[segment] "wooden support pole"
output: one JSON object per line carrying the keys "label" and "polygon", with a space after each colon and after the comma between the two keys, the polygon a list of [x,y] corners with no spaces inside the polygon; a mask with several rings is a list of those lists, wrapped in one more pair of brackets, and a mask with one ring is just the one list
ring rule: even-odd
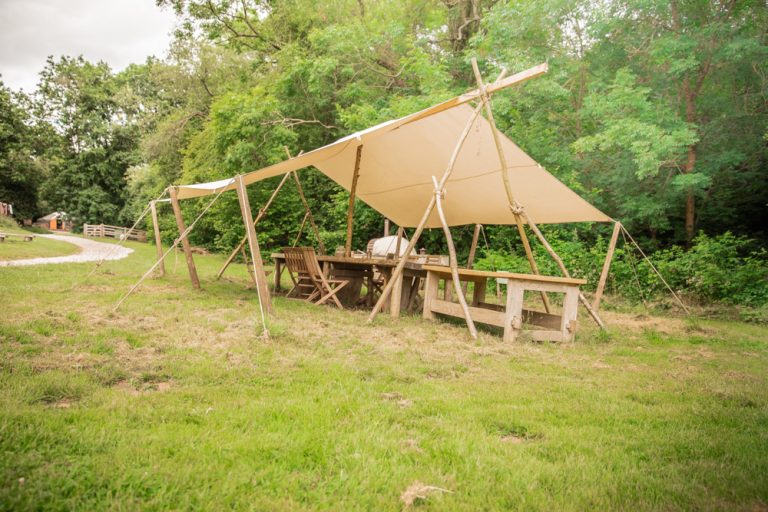
{"label": "wooden support pole", "polygon": [[[474,110],[467,122],[454,150],[445,172],[438,186],[438,190],[442,191],[453,170],[460,151],[483,106],[482,101]],[[378,300],[370,314],[367,321],[372,322],[389,296],[395,283],[402,273],[408,258],[401,258],[381,294]],[[435,206],[435,195],[433,194],[417,227],[406,249],[406,254],[410,254],[416,245],[423,230]]]}
{"label": "wooden support pole", "polygon": [[252,220],[252,215],[251,211],[245,183],[240,175],[235,178],[236,182],[236,188],[242,216],[246,231],[256,285],[258,296],[262,310],[262,319],[266,332],[266,322],[263,313],[272,314],[273,309],[265,272],[255,229]]}
{"label": "wooden support pole", "polygon": [[361,158],[363,146],[360,144],[357,148],[356,157],[353,173],[347,215],[347,227],[345,247],[344,255],[348,258],[351,254],[351,250],[353,231],[354,215],[356,192],[359,176]]}
{"label": "wooden support pole", "polygon": [[[479,236],[482,226],[481,224],[475,224],[474,230],[469,253],[466,266],[467,269],[471,269],[473,265],[474,260],[479,239]],[[464,282],[462,285],[462,290],[464,294],[466,294],[468,282]]]}
{"label": "wooden support pole", "polygon": [[394,257],[396,260],[400,258],[400,251],[404,233],[404,229],[402,226],[398,226],[397,233],[397,237],[395,250]]}
{"label": "wooden support pole", "polygon": [[[288,178],[288,173],[286,173],[267,201],[263,208],[261,208],[253,221],[254,228],[264,216],[268,209]],[[247,235],[245,235],[231,253],[217,274],[216,279],[220,278],[239,252],[243,249],[247,240]]]}
{"label": "wooden support pole", "polygon": [[319,230],[316,224],[308,203],[305,196],[298,176],[296,172],[292,171],[291,173],[297,186],[298,192],[303,205],[307,214],[316,239],[318,243],[321,255],[326,253],[325,247],[320,236]]}
{"label": "wooden support pole", "polygon": [[170,198],[181,240],[182,245],[185,255],[188,272],[194,288],[200,289],[200,283],[191,250],[182,214],[178,200],[176,187],[172,186],[168,188]]}
{"label": "wooden support pole", "polygon": [[161,236],[157,212],[156,203],[153,199],[150,203],[150,205],[153,227],[156,249],[157,261],[159,261],[158,270],[158,276],[162,278],[165,274],[165,268],[163,258],[163,254]]}
{"label": "wooden support pole", "polygon": [[[522,214],[526,219],[528,224],[539,240],[556,263],[565,277],[570,277],[570,275],[562,260],[557,254],[545,238],[535,223],[527,215],[521,207]],[[592,318],[601,329],[605,329],[605,325],[595,310],[591,306],[582,292],[579,292],[579,300]]]}
{"label": "wooden support pole", "polygon": [[597,312],[599,309],[611,264],[614,254],[619,234],[621,230],[621,222],[615,222],[605,259],[592,305],[593,310]]}
{"label": "wooden support pole", "polygon": [[[500,164],[503,183],[510,207],[512,210],[517,227],[525,252],[533,273],[539,275],[539,270],[533,255],[527,235],[524,229],[523,222],[518,212],[519,206],[514,197],[508,175],[508,168],[505,155],[502,147],[500,137],[497,129],[487,88],[483,81],[475,58],[472,58],[472,65],[480,94],[484,101],[486,113],[498,155]],[[550,313],[550,305],[546,293],[542,291],[541,296],[546,312]]]}
{"label": "wooden support pole", "polygon": [[384,237],[385,237],[389,236],[390,228],[390,220],[386,218],[384,220]]}
{"label": "wooden support pole", "polygon": [[301,224],[298,231],[295,239],[292,245],[292,247],[296,247],[301,237],[305,225],[309,215],[309,212],[306,212],[304,216]]}
{"label": "wooden support pole", "polygon": [[456,253],[449,225],[448,224],[442,206],[442,198],[444,194],[444,187],[442,191],[436,179],[433,175],[432,179],[435,187],[435,202],[439,217],[441,221],[449,252],[449,261],[454,289],[458,297],[459,303],[463,311],[467,326],[473,339],[477,339],[477,331],[470,313],[464,294],[462,290],[458,272],[458,266]]}

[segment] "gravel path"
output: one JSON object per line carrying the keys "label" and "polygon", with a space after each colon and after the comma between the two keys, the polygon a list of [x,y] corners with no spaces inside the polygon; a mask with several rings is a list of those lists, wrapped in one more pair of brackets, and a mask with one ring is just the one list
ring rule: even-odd
{"label": "gravel path", "polygon": [[73,263],[98,261],[104,258],[108,260],[114,260],[123,259],[133,252],[133,249],[118,246],[114,244],[110,244],[73,236],[61,235],[36,235],[42,237],[67,242],[81,247],[81,252],[67,256],[36,258],[4,261],[0,261],[0,267],[11,266],[22,266],[44,264]]}

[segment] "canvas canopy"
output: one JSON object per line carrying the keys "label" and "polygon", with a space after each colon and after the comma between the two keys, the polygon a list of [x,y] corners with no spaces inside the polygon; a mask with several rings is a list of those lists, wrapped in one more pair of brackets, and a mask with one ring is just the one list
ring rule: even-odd
{"label": "canvas canopy", "polygon": [[[347,190],[351,190],[357,147],[363,145],[356,196],[401,227],[413,227],[418,224],[434,191],[432,177],[440,178],[445,171],[460,135],[472,113],[472,108],[458,97],[420,112],[355,133],[314,151],[244,175],[243,180],[248,184],[310,166],[315,167]],[[448,224],[452,226],[470,224],[512,224],[516,222],[510,210],[503,184],[498,155],[489,122],[479,115],[456,161],[454,170],[445,187],[446,193],[443,204]],[[579,196],[543,168],[507,137],[501,134],[501,142],[507,161],[510,183],[517,202],[524,206],[528,215],[535,223],[606,222],[611,219]],[[177,193],[180,199],[204,196],[219,192],[222,188],[234,189],[234,178],[215,182],[180,186]],[[441,225],[437,212],[433,211],[425,227],[437,227]]]}

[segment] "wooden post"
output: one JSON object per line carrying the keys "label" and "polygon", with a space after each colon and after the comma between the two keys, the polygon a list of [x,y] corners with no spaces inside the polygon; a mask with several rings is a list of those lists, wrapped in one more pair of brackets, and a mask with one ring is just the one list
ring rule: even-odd
{"label": "wooden post", "polygon": [[459,278],[457,258],[449,225],[448,224],[442,206],[442,197],[444,193],[444,186],[442,191],[436,179],[433,175],[432,179],[435,187],[435,196],[436,206],[446,239],[449,252],[449,261],[454,288],[463,311],[468,328],[473,339],[477,339],[477,331],[472,318],[463,292],[461,288],[461,282]]}
{"label": "wooden post", "polygon": [[390,228],[390,220],[386,218],[384,220],[384,235],[382,236],[386,237],[389,236]]}
{"label": "wooden post", "polygon": [[[482,225],[477,223],[474,228],[472,240],[468,257],[466,266],[467,270],[472,268],[479,239],[480,229],[481,231]],[[466,294],[467,290],[468,282],[464,282],[462,285],[462,291]]]}
{"label": "wooden post", "polygon": [[188,239],[186,235],[184,235],[186,229],[178,200],[176,187],[171,186],[168,190],[178,229],[180,234],[182,246],[184,251],[189,274],[191,280],[194,288],[200,289],[200,284]]}
{"label": "wooden post", "polygon": [[[472,65],[480,94],[484,101],[486,113],[497,151],[501,168],[501,172],[505,190],[517,227],[525,252],[533,273],[539,275],[539,270],[534,258],[523,224],[519,211],[520,207],[514,197],[509,180],[507,163],[493,115],[491,103],[484,83],[480,74],[476,59],[472,58]],[[546,313],[550,313],[550,305],[546,293],[542,291],[541,294]]]}
{"label": "wooden post", "polygon": [[615,250],[619,234],[621,230],[621,225],[618,221],[614,223],[614,227],[599,280],[592,307],[595,311],[598,311],[601,302],[609,271]]}
{"label": "wooden post", "polygon": [[159,277],[163,277],[165,274],[165,268],[163,258],[163,254],[161,236],[156,206],[156,201],[152,200],[150,204],[153,227],[156,249],[157,261],[160,262],[158,267],[159,273]]}
{"label": "wooden post", "polygon": [[349,257],[351,254],[351,249],[353,230],[353,220],[355,205],[356,192],[359,176],[361,158],[363,146],[359,145],[357,148],[356,157],[351,186],[347,216],[347,228],[345,248],[344,256]]}
{"label": "wooden post", "polygon": [[397,232],[397,237],[395,251],[394,256],[396,260],[400,258],[400,252],[402,240],[403,239],[404,229],[402,226],[399,226]]}
{"label": "wooden post", "polygon": [[318,243],[321,255],[326,253],[325,247],[320,236],[319,229],[318,229],[313,216],[310,209],[302,188],[300,181],[296,172],[292,171],[291,173],[297,186],[300,198],[307,213],[309,217],[310,224],[312,228]]}
{"label": "wooden post", "polygon": [[[253,220],[254,228],[263,217],[277,195],[288,178],[288,173],[286,173],[262,209],[260,209],[257,215]],[[242,237],[239,243],[230,254],[225,262],[217,274],[216,279],[220,278],[231,263],[244,246],[247,240],[247,235]]]}
{"label": "wooden post", "polygon": [[270,294],[268,287],[256,233],[252,220],[252,215],[251,211],[245,183],[240,175],[235,178],[237,193],[243,220],[246,228],[246,231],[253,269],[255,275],[257,292],[261,306],[267,314],[271,314],[273,310]]}
{"label": "wooden post", "polygon": [[[454,150],[445,172],[439,184],[439,190],[443,189],[454,168],[459,153],[464,143],[482,108],[482,101],[479,106],[475,108],[472,114],[468,120]],[[377,302],[369,315],[367,321],[372,322],[389,296],[396,280],[402,273],[405,263],[409,260],[406,258],[401,258],[381,294]],[[414,248],[435,206],[436,200],[435,195],[433,194],[422,217],[419,222],[406,250],[406,254],[410,254]]]}

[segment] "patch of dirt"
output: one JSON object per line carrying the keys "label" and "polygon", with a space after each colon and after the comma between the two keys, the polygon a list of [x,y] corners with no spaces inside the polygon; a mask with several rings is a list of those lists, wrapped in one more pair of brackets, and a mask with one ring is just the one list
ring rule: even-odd
{"label": "patch of dirt", "polygon": [[58,401],[51,404],[52,408],[63,409],[67,409],[71,407],[72,406],[72,402],[68,399],[63,399]]}
{"label": "patch of dirt", "polygon": [[403,502],[405,509],[410,508],[415,504],[428,498],[430,494],[443,492],[446,493],[452,493],[452,491],[434,486],[424,484],[418,481],[416,481],[407,488],[400,496],[400,501]]}
{"label": "patch of dirt", "polygon": [[501,441],[505,443],[516,444],[521,444],[525,442],[526,440],[525,438],[511,434],[508,434],[501,437],[500,438]]}
{"label": "patch of dirt", "polygon": [[138,396],[146,393],[155,392],[166,392],[172,388],[172,384],[170,381],[148,382],[142,385],[138,388],[129,381],[128,380],[124,380],[117,383],[114,387],[132,396]]}
{"label": "patch of dirt", "polygon": [[405,451],[410,451],[418,453],[423,453],[424,451],[419,445],[418,441],[414,439],[409,438],[402,443]]}

